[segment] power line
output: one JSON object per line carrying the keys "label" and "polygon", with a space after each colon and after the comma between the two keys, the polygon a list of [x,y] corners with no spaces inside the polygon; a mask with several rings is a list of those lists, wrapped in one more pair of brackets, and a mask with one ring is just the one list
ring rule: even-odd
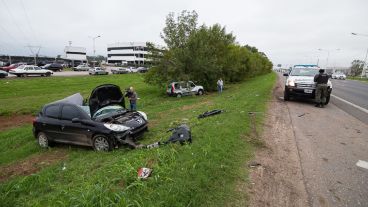
{"label": "power line", "polygon": [[35,33],[30,22],[28,14],[26,11],[23,1],[24,0],[20,0],[21,4],[22,7],[27,21],[29,27],[33,37],[34,41],[39,43],[39,42],[36,35],[35,34]]}
{"label": "power line", "polygon": [[11,18],[13,23],[18,29],[23,36],[26,41],[24,42],[30,42],[28,38],[25,34],[21,28],[17,23],[15,20],[15,19],[9,8],[4,0],[2,0],[2,2],[4,5],[8,13]]}

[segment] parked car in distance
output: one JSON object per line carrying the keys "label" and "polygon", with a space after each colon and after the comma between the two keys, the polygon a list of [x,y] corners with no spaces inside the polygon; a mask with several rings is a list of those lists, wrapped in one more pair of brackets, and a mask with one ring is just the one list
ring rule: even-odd
{"label": "parked car in distance", "polygon": [[117,68],[112,68],[111,70],[112,74],[126,74],[131,72],[128,68],[124,68],[121,67]]}
{"label": "parked car in distance", "polygon": [[8,74],[6,71],[0,70],[0,78],[4,78],[9,75]]}
{"label": "parked car in distance", "polygon": [[203,86],[197,85],[195,85],[192,81],[184,82],[186,81],[182,81],[180,82],[173,82],[169,84],[167,90],[167,94],[170,96],[174,96],[179,97],[196,94],[197,95],[202,95],[204,94],[204,90]]}
{"label": "parked car in distance", "polygon": [[89,75],[106,75],[109,73],[102,68],[100,67],[96,67],[94,68],[89,69]]}
{"label": "parked car in distance", "polygon": [[[284,96],[284,100],[286,101],[290,100],[291,97],[300,97],[312,99],[315,98],[315,94],[316,84],[314,81],[314,76],[319,73],[319,67],[309,67],[297,66],[299,67],[294,67],[289,74],[287,72],[283,75],[288,77],[285,83]],[[332,91],[332,84],[330,80],[329,79],[327,84],[328,88],[328,95],[326,98],[326,105],[328,104],[330,99],[330,95]]]}
{"label": "parked car in distance", "polygon": [[15,69],[11,69],[9,72],[9,73],[17,76],[17,77],[38,76],[50,76],[54,73],[51,70],[43,69],[37,66],[31,65],[21,65]]}
{"label": "parked car in distance", "polygon": [[8,66],[1,67],[0,69],[4,71],[8,72],[12,69],[14,69],[22,65],[25,65],[25,63],[14,63],[16,64],[12,64]]}
{"label": "parked car in distance", "polygon": [[87,65],[83,64],[79,65],[78,66],[73,68],[74,71],[87,71],[91,68]]}
{"label": "parked car in distance", "polygon": [[134,73],[138,72],[138,69],[134,67],[129,67],[127,68],[131,71],[130,72]]}
{"label": "parked car in distance", "polygon": [[88,101],[88,105],[83,106],[83,97],[78,93],[55,102],[45,105],[39,114],[33,121],[33,134],[38,141],[39,145],[44,148],[48,147],[55,142],[87,146],[91,146],[97,151],[109,151],[122,144],[127,144],[129,140],[135,140],[142,136],[148,128],[148,121],[147,116],[144,112],[127,110],[125,107],[124,97],[119,87],[112,84],[105,84],[96,87],[92,92]]}
{"label": "parked car in distance", "polygon": [[137,72],[141,73],[145,73],[148,72],[148,69],[144,67],[138,67],[137,70]]}
{"label": "parked car in distance", "polygon": [[335,72],[337,73],[333,73],[331,77],[333,79],[340,79],[345,80],[346,79],[346,75],[340,72]]}
{"label": "parked car in distance", "polygon": [[52,64],[47,64],[41,67],[41,68],[50,70],[55,71],[60,71],[64,68],[63,67],[61,64],[57,63],[50,63]]}

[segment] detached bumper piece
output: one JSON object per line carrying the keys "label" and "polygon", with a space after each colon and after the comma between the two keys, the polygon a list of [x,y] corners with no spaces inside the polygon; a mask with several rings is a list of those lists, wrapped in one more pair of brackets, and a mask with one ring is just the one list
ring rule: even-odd
{"label": "detached bumper piece", "polygon": [[162,145],[166,145],[166,144],[179,142],[181,144],[187,143],[191,143],[192,142],[192,138],[190,128],[185,124],[183,124],[171,130],[174,132],[172,134],[167,141],[161,142],[156,142],[152,144],[146,146],[146,148],[150,149],[152,148],[156,148]]}
{"label": "detached bumper piece", "polygon": [[225,111],[223,110],[219,110],[218,109],[214,110],[205,112],[204,113],[199,115],[198,118],[198,119],[203,118],[207,118],[205,117],[216,115],[221,113]]}

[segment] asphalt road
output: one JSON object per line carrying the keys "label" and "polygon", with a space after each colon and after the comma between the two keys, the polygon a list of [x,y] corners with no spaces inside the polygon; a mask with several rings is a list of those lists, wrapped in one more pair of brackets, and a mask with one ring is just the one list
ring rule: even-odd
{"label": "asphalt road", "polygon": [[332,93],[331,102],[337,106],[355,117],[368,125],[368,84],[362,82],[351,80],[336,80],[332,79],[333,89]]}
{"label": "asphalt road", "polygon": [[[368,125],[351,115],[349,111],[346,111],[335,105],[336,99],[324,108],[315,108],[312,101],[295,100],[285,102],[290,113],[285,116],[290,116],[293,131],[302,169],[303,178],[307,192],[310,206],[334,207],[351,206],[357,207],[362,206],[368,206],[368,166],[364,167],[356,163],[363,163],[368,165]],[[367,94],[356,89],[364,90],[368,89],[368,87],[354,81],[334,81],[334,90],[333,94],[363,107],[367,107]],[[353,107],[352,110],[364,113],[358,109]]]}

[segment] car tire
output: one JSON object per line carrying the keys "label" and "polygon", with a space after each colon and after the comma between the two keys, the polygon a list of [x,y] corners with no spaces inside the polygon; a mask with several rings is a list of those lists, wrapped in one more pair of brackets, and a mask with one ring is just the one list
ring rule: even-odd
{"label": "car tire", "polygon": [[50,145],[50,141],[46,134],[42,132],[39,132],[37,135],[37,139],[38,143],[41,148],[48,148]]}
{"label": "car tire", "polygon": [[48,72],[44,75],[47,77],[51,76],[51,74],[52,73]]}
{"label": "car tire", "polygon": [[326,98],[325,106],[326,105],[329,103],[330,99],[330,95],[329,94]]}
{"label": "car tire", "polygon": [[97,135],[93,137],[93,147],[95,151],[111,151],[113,149],[113,145],[110,139],[103,135]]}
{"label": "car tire", "polygon": [[183,96],[181,95],[183,94],[180,93],[176,94],[177,99],[178,98],[181,98]]}
{"label": "car tire", "polygon": [[198,95],[203,95],[203,90],[199,90],[198,93]]}
{"label": "car tire", "polygon": [[25,77],[23,78],[27,77],[27,74],[22,74],[21,77]]}
{"label": "car tire", "polygon": [[290,94],[289,96],[288,92],[284,91],[284,101],[289,101],[290,99]]}

